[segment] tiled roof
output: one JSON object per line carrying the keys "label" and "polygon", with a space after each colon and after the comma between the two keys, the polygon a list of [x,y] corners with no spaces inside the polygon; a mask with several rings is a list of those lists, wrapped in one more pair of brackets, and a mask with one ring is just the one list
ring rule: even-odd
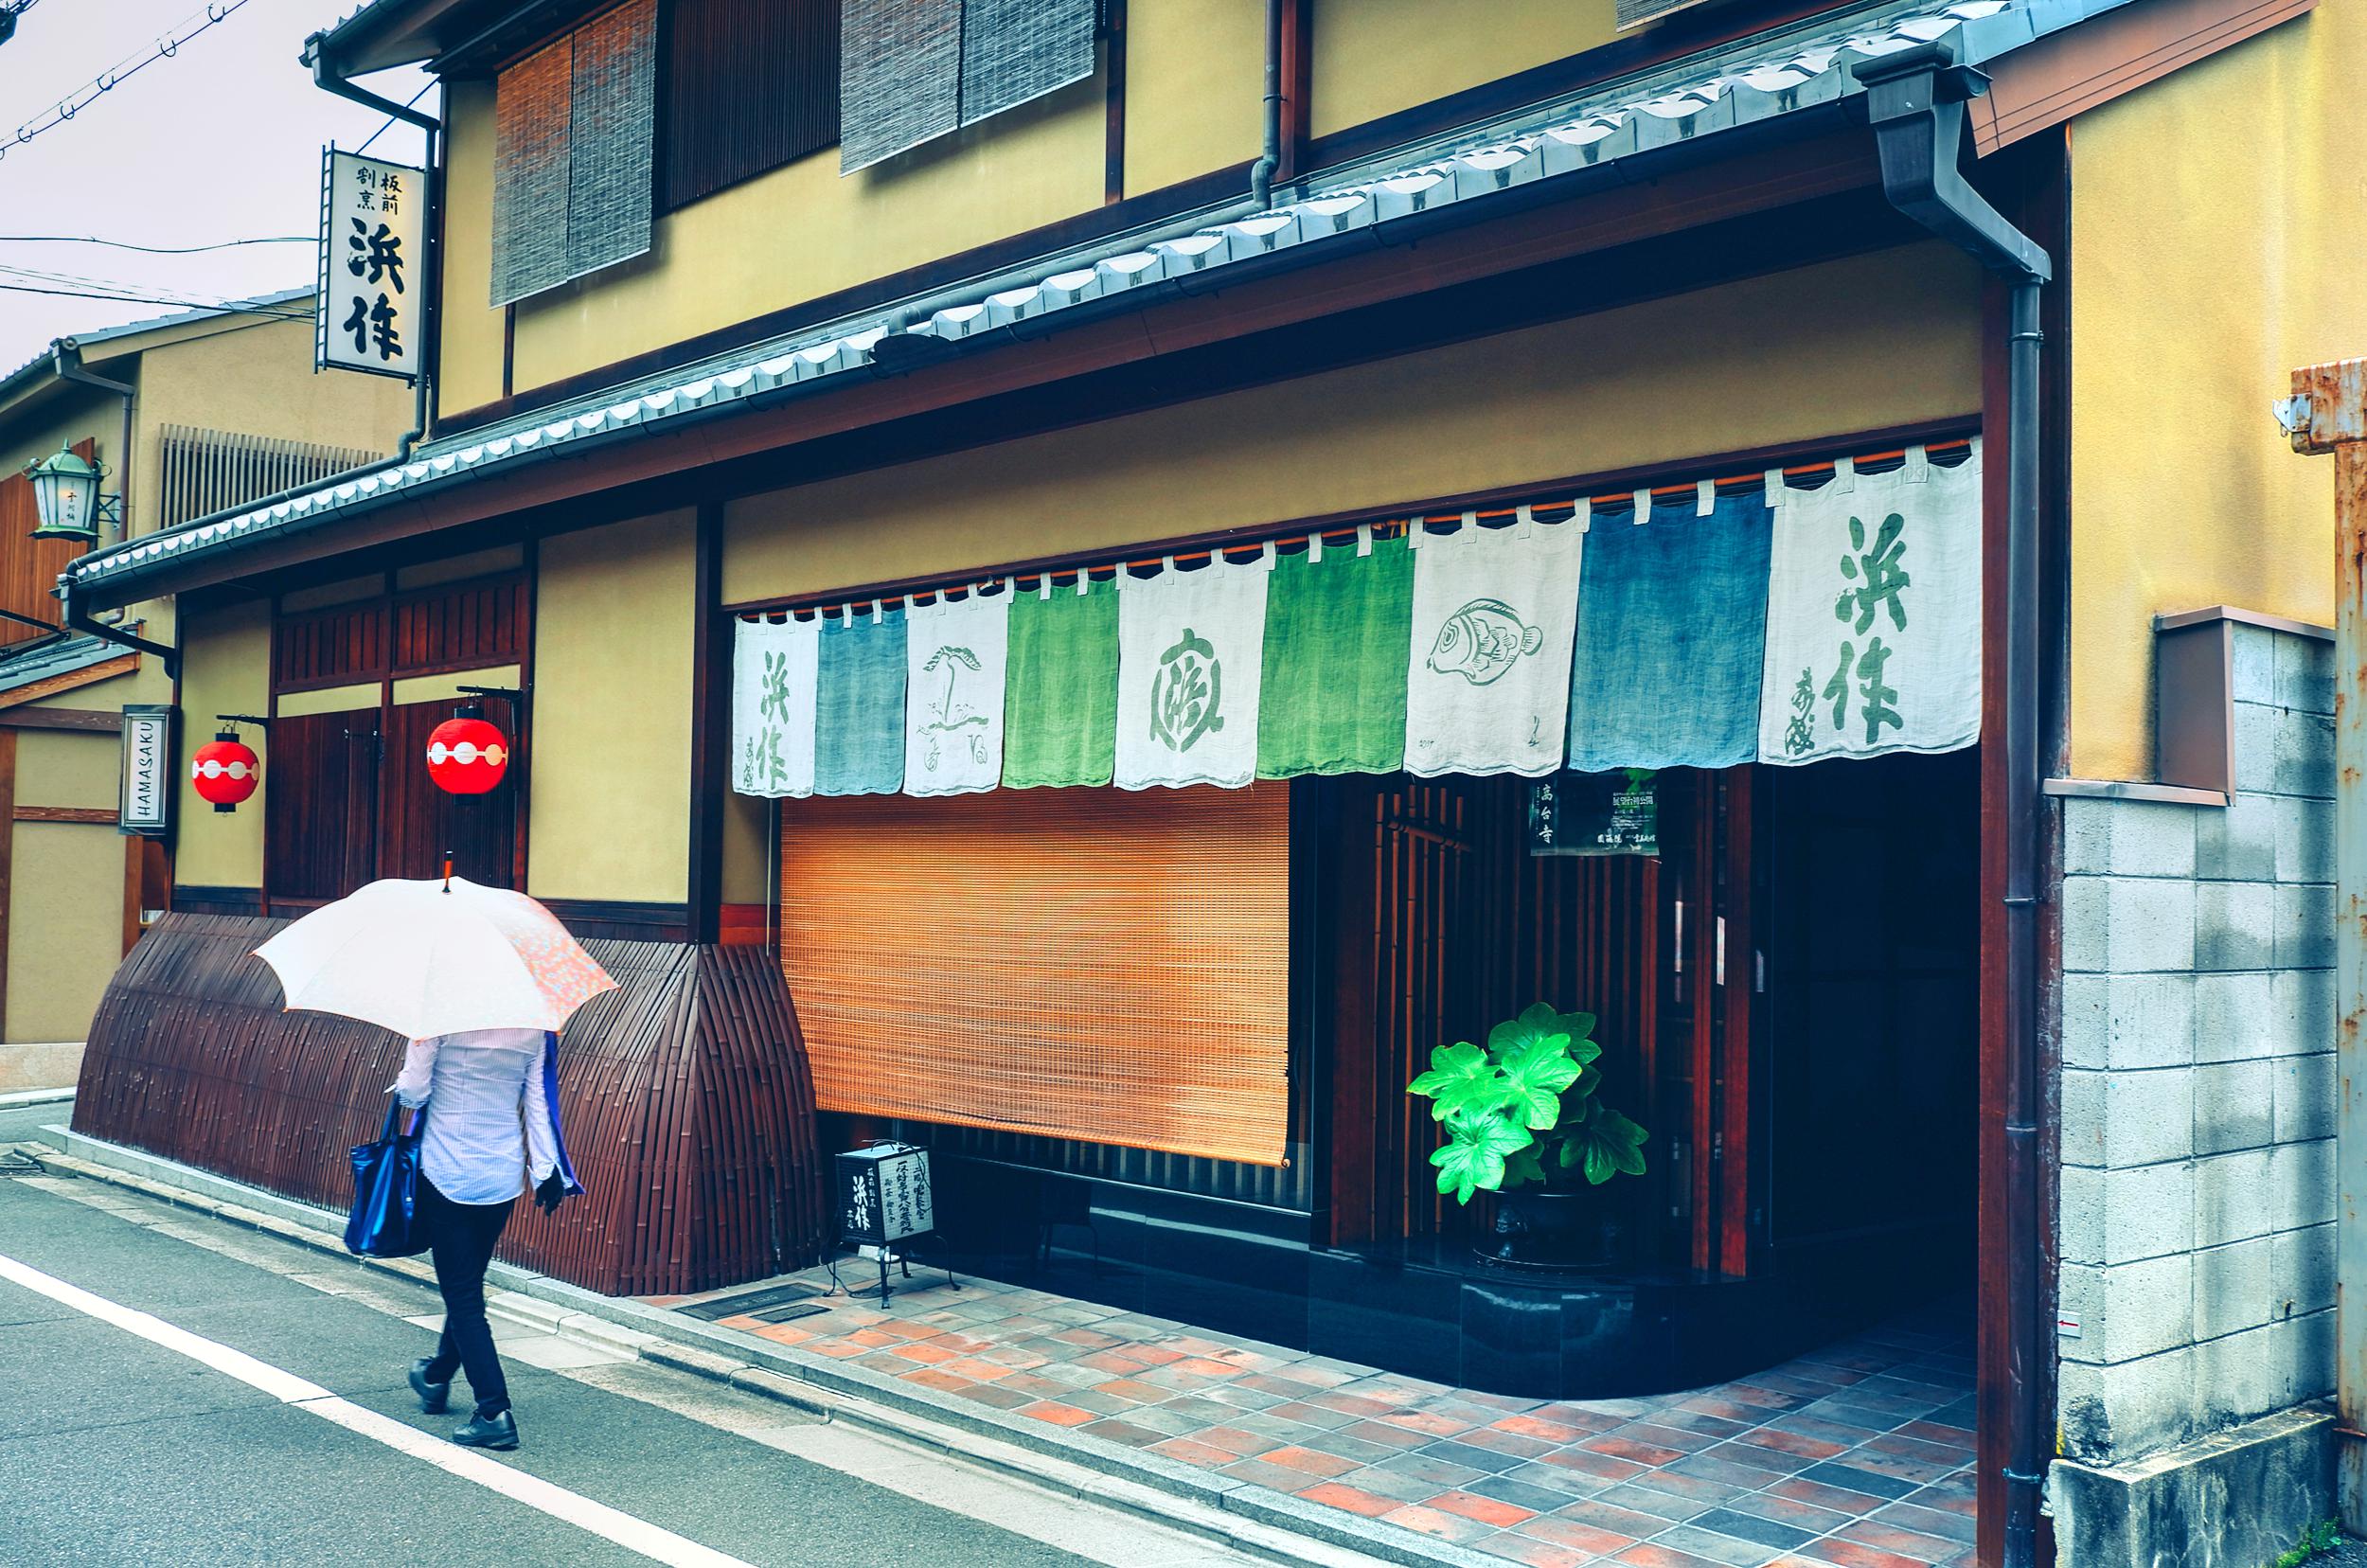
{"label": "tiled roof", "polygon": [[0,378],[0,398],[4,398],[20,378],[51,364],[58,342],[67,342],[81,349],[144,332],[230,314],[265,310],[311,298],[315,286],[310,285],[232,301],[218,307],[201,307],[77,333],[53,341],[22,365]]}
{"label": "tiled roof", "polygon": [[95,636],[59,633],[0,650],[0,696],[58,676],[71,674],[121,656],[126,650],[121,645]]}
{"label": "tiled roof", "polygon": [[361,472],[290,500],[205,519],[76,561],[70,576],[85,584],[286,529],[308,527],[347,511],[467,481],[472,474],[801,388],[893,360],[875,351],[892,331],[936,342],[914,347],[941,353],[950,346],[1166,281],[1206,278],[1252,259],[1307,248],[1395,221],[1572,176],[1669,146],[1838,103],[1862,93],[1851,66],[1915,45],[1951,39],[1958,62],[1976,65],[2128,2],[2125,0],[1895,0],[1751,39],[1310,185],[1308,192],[1262,211],[1169,233],[1048,271],[1032,281],[939,308],[918,321],[891,307],[736,351],[423,447],[412,460]]}

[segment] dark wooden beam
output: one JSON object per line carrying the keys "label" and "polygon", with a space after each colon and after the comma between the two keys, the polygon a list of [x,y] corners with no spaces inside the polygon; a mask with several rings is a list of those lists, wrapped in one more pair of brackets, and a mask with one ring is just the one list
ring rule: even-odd
{"label": "dark wooden beam", "polygon": [[1295,180],[1307,167],[1307,153],[1311,135],[1311,115],[1313,0],[1285,0],[1282,17],[1281,52],[1282,102],[1280,146],[1275,180],[1280,183]]}
{"label": "dark wooden beam", "polygon": [[694,559],[694,605],[687,905],[690,941],[708,944],[721,940],[722,830],[731,729],[730,696],[733,620],[721,607],[723,507],[711,501],[698,508]]}
{"label": "dark wooden beam", "polygon": [[19,707],[0,710],[0,729],[42,729],[119,733],[123,725],[120,711],[82,710],[53,708]]}
{"label": "dark wooden beam", "polygon": [[48,806],[19,806],[11,808],[11,817],[14,822],[51,823],[116,826],[120,820],[117,809]]}
{"label": "dark wooden beam", "polygon": [[1104,205],[1113,205],[1123,201],[1126,193],[1126,123],[1127,0],[1105,0],[1105,93],[1106,110]]}

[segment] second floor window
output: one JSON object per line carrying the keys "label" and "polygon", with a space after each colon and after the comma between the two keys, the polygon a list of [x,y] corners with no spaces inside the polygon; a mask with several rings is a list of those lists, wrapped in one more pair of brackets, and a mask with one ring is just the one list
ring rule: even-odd
{"label": "second floor window", "polygon": [[841,48],[842,172],[850,173],[1094,74],[1096,0],[844,0]]}
{"label": "second floor window", "polygon": [[648,251],[650,245],[657,0],[629,0],[501,71],[495,88],[494,211],[490,303],[499,307]]}
{"label": "second floor window", "polygon": [[840,139],[839,0],[668,0],[664,25],[657,207],[667,212],[741,181],[828,148]]}

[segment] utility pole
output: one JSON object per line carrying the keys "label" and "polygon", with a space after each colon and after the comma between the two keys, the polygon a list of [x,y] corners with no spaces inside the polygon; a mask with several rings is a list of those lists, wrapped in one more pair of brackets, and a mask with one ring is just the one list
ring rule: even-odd
{"label": "utility pole", "polygon": [[2290,396],[2275,410],[2297,453],[2334,455],[2337,611],[2335,710],[2336,725],[2338,1185],[2337,1224],[2339,1507],[2346,1533],[2367,1534],[2367,1042],[2361,1039],[2367,1025],[2367,359],[2352,359],[2294,369]]}

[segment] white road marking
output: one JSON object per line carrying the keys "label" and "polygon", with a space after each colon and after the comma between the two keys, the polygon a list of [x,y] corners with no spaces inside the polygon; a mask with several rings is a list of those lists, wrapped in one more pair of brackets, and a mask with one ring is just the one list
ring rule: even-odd
{"label": "white road marking", "polygon": [[747,1563],[653,1524],[342,1399],[317,1384],[149,1314],[97,1295],[1,1254],[0,1277],[210,1367],[282,1401],[652,1559],[681,1568],[751,1568]]}

